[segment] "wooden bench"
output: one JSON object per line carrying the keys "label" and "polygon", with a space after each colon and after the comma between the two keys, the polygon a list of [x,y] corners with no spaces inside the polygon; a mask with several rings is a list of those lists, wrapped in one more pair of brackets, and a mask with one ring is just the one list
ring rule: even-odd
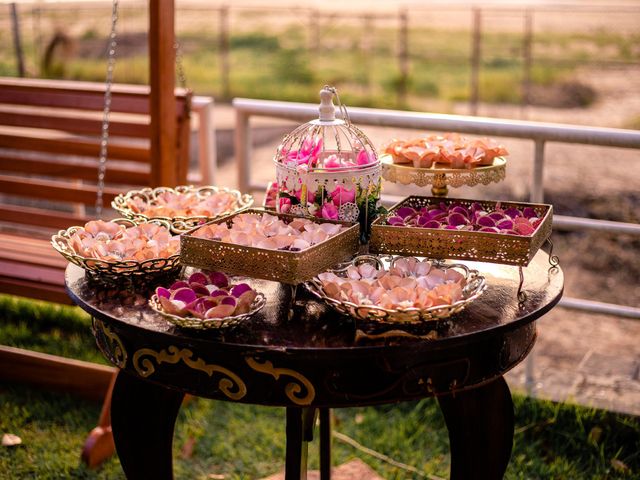
{"label": "wooden bench", "polygon": [[[95,216],[94,212],[105,86],[96,83],[0,78],[0,292],[63,303],[71,303],[63,288],[63,272],[67,262],[51,248],[48,238],[57,230],[84,223]],[[104,204],[107,208],[114,196],[126,190],[151,185],[149,88],[144,86],[114,85],[112,91],[111,118],[109,130],[108,159],[105,178]],[[174,166],[179,183],[186,183],[187,179],[190,129],[189,124],[190,95],[184,91],[176,91],[178,154]]]}
{"label": "wooden bench", "polygon": [[[0,78],[0,293],[67,304],[72,304],[64,289],[64,273],[67,263],[50,245],[50,234],[73,225],[81,225],[94,218],[105,85],[95,83],[7,78]],[[123,191],[152,185],[154,174],[150,157],[150,89],[145,86],[113,85],[104,196],[105,218],[114,215],[107,208],[114,196]],[[114,377],[112,368],[14,348],[0,346],[0,363],[12,366],[0,374],[1,379],[33,382],[95,398],[107,393],[99,424],[89,435],[83,451],[83,459],[92,467],[113,453],[109,411],[110,397],[109,378]],[[190,114],[191,96],[187,91],[176,90],[177,156],[173,165],[178,184],[186,184],[189,159]]]}

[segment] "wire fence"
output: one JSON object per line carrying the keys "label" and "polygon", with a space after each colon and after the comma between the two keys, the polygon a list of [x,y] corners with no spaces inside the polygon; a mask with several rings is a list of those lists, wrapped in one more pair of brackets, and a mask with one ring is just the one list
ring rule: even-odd
{"label": "wire fence", "polygon": [[[514,8],[501,6],[473,7],[439,5],[355,12],[296,7],[220,5],[181,3],[177,5],[176,32],[185,46],[185,60],[196,73],[193,77],[195,91],[225,99],[241,95],[268,98],[308,100],[305,91],[314,96],[319,81],[347,85],[356,98],[349,99],[351,104],[393,107],[422,107],[416,99],[433,97],[469,101],[469,112],[475,114],[481,101],[504,101],[526,105],[537,102],[536,90],[578,68],[626,68],[640,65],[639,32],[640,8],[623,5],[539,5]],[[59,3],[31,5],[7,5],[0,8],[2,75],[61,76],[94,80],[95,71],[87,68],[61,72],[50,69],[51,57],[100,61],[106,48],[108,3],[83,4]],[[134,2],[121,5],[120,32],[124,59],[146,56],[147,3]],[[133,69],[128,68],[125,81],[146,82],[144,59]],[[390,92],[395,93],[386,105],[380,98]]]}

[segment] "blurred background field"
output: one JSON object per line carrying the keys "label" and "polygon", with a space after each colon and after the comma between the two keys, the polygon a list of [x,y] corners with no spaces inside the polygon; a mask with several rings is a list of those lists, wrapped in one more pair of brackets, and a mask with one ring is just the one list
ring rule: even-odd
{"label": "blurred background field", "polygon": [[[338,2],[323,2],[321,8],[277,2],[244,4],[212,4],[208,2],[177,2],[176,29],[190,88],[199,94],[213,95],[219,102],[238,96],[298,101],[315,101],[319,84],[329,83],[338,86],[349,105],[457,113],[482,112],[481,104],[503,104],[521,107],[499,115],[529,117],[528,106],[574,109],[594,105],[599,99],[593,76],[618,77],[620,91],[626,91],[625,78],[640,75],[640,11],[638,2],[593,5],[578,1],[568,4],[507,2],[474,7],[462,3],[406,4],[395,2],[350,3],[347,9]],[[100,2],[68,3],[18,3],[17,12],[26,75],[102,82],[105,75],[106,39],[110,26],[110,3]],[[145,2],[121,2],[115,80],[127,83],[147,83],[147,10]],[[10,7],[0,8],[0,75],[18,75],[12,35]],[[614,126],[635,126],[640,118],[640,110],[621,104],[628,114]],[[593,124],[610,124],[604,118]]]}

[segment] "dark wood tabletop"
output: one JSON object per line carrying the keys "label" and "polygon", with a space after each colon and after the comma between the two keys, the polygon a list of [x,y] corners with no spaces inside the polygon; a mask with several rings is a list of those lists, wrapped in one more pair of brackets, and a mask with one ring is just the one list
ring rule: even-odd
{"label": "dark wood tabletop", "polygon": [[[501,478],[509,459],[513,434],[513,410],[510,393],[502,375],[522,360],[533,347],[536,335],[535,320],[550,310],[561,298],[564,278],[560,268],[550,266],[547,253],[540,251],[523,271],[525,300],[518,301],[519,268],[485,263],[463,262],[487,277],[487,290],[462,312],[446,320],[416,329],[409,328],[390,336],[380,334],[392,328],[364,324],[339,314],[317,300],[303,288],[298,288],[293,315],[289,315],[292,289],[279,283],[257,280],[247,282],[267,296],[267,304],[258,314],[234,328],[209,331],[185,330],[174,326],[146,305],[150,291],[125,291],[106,288],[88,280],[81,269],[71,264],[66,271],[66,286],[74,302],[93,316],[93,328],[99,348],[112,363],[122,369],[117,381],[112,402],[112,417],[116,446],[128,478],[148,478],[149,468],[156,468],[153,478],[172,478],[170,448],[174,420],[184,393],[221,400],[288,407],[287,479],[303,478],[299,444],[305,438],[305,420],[316,408],[325,413],[328,408],[388,403],[437,395],[449,428],[452,453],[452,478],[497,478]],[[168,465],[151,458],[134,445],[143,433],[148,448],[147,430],[155,430],[159,443],[155,455],[168,451]],[[166,425],[156,425],[158,416],[171,419]],[[290,435],[289,425],[301,435]],[[138,427],[131,426],[133,416]]]}

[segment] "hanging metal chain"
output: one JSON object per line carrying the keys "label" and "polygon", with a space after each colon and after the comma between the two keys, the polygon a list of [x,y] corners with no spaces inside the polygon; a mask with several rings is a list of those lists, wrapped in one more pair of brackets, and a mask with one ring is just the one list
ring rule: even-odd
{"label": "hanging metal chain", "polygon": [[103,112],[100,149],[98,167],[98,177],[95,208],[97,217],[101,219],[103,207],[104,179],[105,179],[107,158],[107,149],[109,137],[109,117],[112,98],[111,92],[113,83],[113,75],[115,64],[115,56],[117,43],[116,38],[117,34],[116,29],[118,18],[118,12],[119,0],[113,0],[111,22],[111,28],[108,46],[108,55],[105,93],[104,98],[104,108]]}

